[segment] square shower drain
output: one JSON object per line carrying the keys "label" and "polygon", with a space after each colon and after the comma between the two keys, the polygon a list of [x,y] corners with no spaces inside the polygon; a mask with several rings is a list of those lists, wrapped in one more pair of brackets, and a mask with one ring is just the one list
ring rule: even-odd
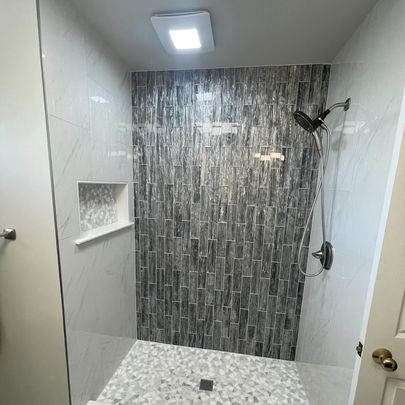
{"label": "square shower drain", "polygon": [[209,391],[213,391],[213,387],[214,381],[212,380],[205,379],[201,379],[200,384],[200,385],[199,389],[202,390]]}

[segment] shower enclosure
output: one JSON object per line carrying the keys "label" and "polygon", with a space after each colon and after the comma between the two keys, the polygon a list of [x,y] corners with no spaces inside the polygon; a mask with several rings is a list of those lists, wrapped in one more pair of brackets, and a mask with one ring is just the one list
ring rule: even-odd
{"label": "shower enclosure", "polygon": [[[389,125],[385,113],[393,96],[396,104],[387,114],[398,116],[400,103],[395,86],[382,90],[378,100],[368,95],[371,77],[385,78],[390,68],[372,65],[367,76],[355,63],[362,58],[365,38],[352,37],[332,64],[318,64],[137,71],[132,70],[74,0],[39,0],[41,51],[50,146],[72,405],[85,405],[92,402],[130,404],[166,401],[193,403],[193,392],[201,401],[233,399],[238,404],[249,387],[260,387],[260,393],[245,398],[246,403],[256,396],[260,403],[347,404],[349,399],[358,342],[364,338],[362,321],[372,269],[379,220],[366,222],[365,213],[380,218],[395,137],[382,137],[381,126]],[[351,96],[351,104],[337,104],[341,108],[329,116],[320,113]],[[315,126],[331,129],[327,138],[315,135]],[[369,168],[376,175],[363,186]],[[315,203],[323,182],[322,204]],[[318,258],[328,270],[320,272]],[[335,250],[332,264],[330,240]],[[320,276],[308,279],[303,273]],[[184,386],[180,394],[175,384]]]}

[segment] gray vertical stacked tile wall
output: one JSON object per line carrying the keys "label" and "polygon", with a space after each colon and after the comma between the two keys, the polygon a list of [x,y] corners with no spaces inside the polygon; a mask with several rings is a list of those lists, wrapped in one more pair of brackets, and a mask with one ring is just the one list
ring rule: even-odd
{"label": "gray vertical stacked tile wall", "polygon": [[[134,136],[134,176],[138,338],[146,340],[244,353],[277,358],[294,359],[304,282],[297,269],[297,245],[316,188],[318,160],[311,138],[293,122],[292,113],[297,107],[310,114],[315,114],[325,107],[329,76],[329,66],[325,65],[294,66],[132,73],[132,84]],[[268,156],[271,152],[282,153],[286,160],[261,160],[257,154]],[[306,262],[306,250],[301,261]]]}

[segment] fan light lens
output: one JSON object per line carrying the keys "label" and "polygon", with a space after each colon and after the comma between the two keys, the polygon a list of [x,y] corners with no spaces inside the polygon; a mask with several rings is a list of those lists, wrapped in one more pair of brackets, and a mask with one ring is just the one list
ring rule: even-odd
{"label": "fan light lens", "polygon": [[199,35],[197,29],[193,28],[191,29],[169,30],[169,34],[174,45],[176,49],[181,50],[192,49],[196,49],[201,48],[201,43]]}

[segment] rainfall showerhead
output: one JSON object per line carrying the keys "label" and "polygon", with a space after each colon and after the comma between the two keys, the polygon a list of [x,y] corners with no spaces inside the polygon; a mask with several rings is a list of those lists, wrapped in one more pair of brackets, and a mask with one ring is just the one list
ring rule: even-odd
{"label": "rainfall showerhead", "polygon": [[328,114],[336,108],[341,107],[346,111],[349,109],[351,100],[349,97],[345,102],[341,103],[336,103],[316,117],[315,119],[311,119],[308,115],[303,112],[298,110],[293,113],[294,118],[299,125],[305,130],[311,133],[315,132],[323,123],[324,119],[326,118]]}
{"label": "rainfall showerhead", "polygon": [[299,125],[305,130],[309,132],[313,132],[322,124],[319,120],[316,122],[309,117],[308,115],[301,111],[298,110],[293,113],[294,118]]}

